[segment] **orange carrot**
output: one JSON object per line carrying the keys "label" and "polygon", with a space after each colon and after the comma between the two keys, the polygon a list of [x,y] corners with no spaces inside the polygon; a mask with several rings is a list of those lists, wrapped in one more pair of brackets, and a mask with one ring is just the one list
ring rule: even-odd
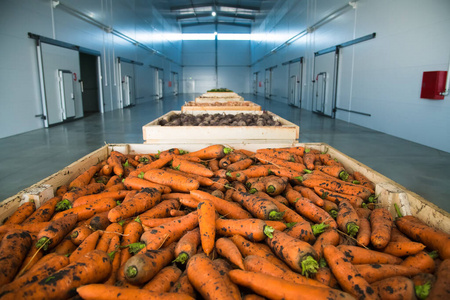
{"label": "orange carrot", "polygon": [[89,221],[88,225],[91,229],[96,230],[105,230],[111,223],[108,218],[109,211],[105,211],[105,212],[98,213],[93,216]]}
{"label": "orange carrot", "polygon": [[263,153],[270,154],[276,152],[282,151],[287,152],[301,156],[303,156],[305,152],[305,148],[300,146],[295,146],[297,147],[276,148],[265,148],[259,149],[258,148],[257,153]]}
{"label": "orange carrot", "polygon": [[[324,199],[322,208],[334,219],[337,217],[338,209],[338,205],[331,201],[327,200]],[[370,224],[369,225],[370,227]]]}
{"label": "orange carrot", "polygon": [[58,202],[61,201],[61,197],[53,197],[45,202],[30,216],[24,221],[23,220],[23,224],[28,224],[40,222],[46,222],[50,220],[55,210],[55,207]]}
{"label": "orange carrot", "polygon": [[356,238],[357,243],[360,245],[364,246],[368,246],[370,242],[371,232],[371,228],[370,221],[367,219],[370,218],[371,211],[368,209],[357,208],[356,210],[358,215],[360,218],[360,225]]}
{"label": "orange carrot", "polygon": [[224,278],[221,274],[215,267],[212,261],[204,254],[195,254],[189,261],[186,269],[189,280],[198,292],[206,299],[235,299],[232,295],[228,287]]}
{"label": "orange carrot", "polygon": [[36,208],[34,201],[35,200],[31,200],[29,201],[24,203],[20,206],[17,209],[4,223],[4,225],[13,224],[20,224],[26,220],[26,219],[32,215]]}
{"label": "orange carrot", "polygon": [[170,217],[170,211],[173,209],[178,209],[181,205],[178,200],[174,199],[168,199],[170,200],[165,200],[161,202],[145,212],[144,211],[141,215],[140,213],[140,218],[144,217],[149,218],[161,218]]}
{"label": "orange carrot", "polygon": [[123,183],[129,189],[140,190],[144,188],[153,188],[157,190],[161,193],[169,193],[171,192],[171,188],[165,185],[159,184],[142,178],[136,177],[126,177]]}
{"label": "orange carrot", "polygon": [[343,299],[353,299],[353,297],[346,293],[328,288],[293,283],[276,277],[260,273],[237,270],[233,270],[229,272],[230,279],[237,284],[251,289],[258,294],[270,299]]}
{"label": "orange carrot", "polygon": [[294,170],[300,172],[302,172],[307,167],[302,164],[288,161],[272,157],[264,153],[256,153],[255,158],[259,160],[261,163],[266,164],[271,164],[276,166],[277,167],[282,167]]}
{"label": "orange carrot", "polygon": [[155,170],[150,170],[145,173],[144,179],[160,184],[169,186],[171,188],[176,191],[183,192],[188,192],[192,190],[198,189],[199,185],[199,182],[193,179],[180,175],[172,173],[163,170],[153,169]]}
{"label": "orange carrot", "polygon": [[180,238],[181,239],[177,242],[174,254],[176,258],[173,262],[178,262],[184,265],[189,259],[191,257],[197,253],[197,248],[200,244],[201,240],[200,235],[200,229],[196,228],[188,232]]}
{"label": "orange carrot", "polygon": [[215,224],[215,209],[214,205],[211,201],[207,200],[203,200],[199,202],[197,209],[198,213],[198,222],[200,231],[201,243],[203,250],[207,256],[211,253],[214,247],[215,241],[215,231],[216,233]]}
{"label": "orange carrot", "polygon": [[317,271],[314,275],[314,279],[319,282],[329,287],[338,289],[340,288],[338,283],[330,268],[328,266],[324,258],[321,258],[319,262],[319,268]]}
{"label": "orange carrot", "polygon": [[301,186],[295,186],[294,189],[300,192],[303,197],[307,198],[312,201],[312,202],[318,206],[323,207],[324,203],[323,199],[318,196],[312,189]]}
{"label": "orange carrot", "polygon": [[361,172],[355,171],[353,173],[355,180],[359,181],[361,185],[362,185],[368,189],[373,193],[374,193],[375,189],[375,185],[364,175]]}
{"label": "orange carrot", "polygon": [[225,156],[227,154],[233,151],[233,150],[222,145],[211,145],[199,150],[187,154],[188,156],[192,156],[200,158],[206,160],[210,159],[221,158]]}
{"label": "orange carrot", "polygon": [[232,263],[237,266],[241,269],[244,270],[243,258],[239,250],[235,244],[229,239],[224,237],[220,238],[216,241],[216,249],[219,255],[220,255],[226,258]]}
{"label": "orange carrot", "polygon": [[101,199],[108,198],[112,198],[115,200],[119,200],[124,198],[133,192],[131,191],[124,190],[120,190],[118,191],[107,191],[109,192],[103,191],[102,193],[84,196],[80,197],[73,202],[72,206],[73,208],[84,205],[90,204],[95,201]]}
{"label": "orange carrot", "polygon": [[199,182],[200,186],[212,186],[215,182],[212,178],[206,177],[191,173],[189,173],[175,169],[167,168],[162,169],[164,170],[173,173],[185,176],[186,177],[196,180]]}
{"label": "orange carrot", "polygon": [[69,209],[73,207],[72,205],[76,199],[82,196],[99,193],[100,192],[104,190],[104,184],[100,183],[91,183],[93,184],[89,184],[82,187],[75,187],[71,189],[62,196],[62,200],[56,205],[56,211],[63,211]]}
{"label": "orange carrot", "polygon": [[[132,221],[123,226],[123,233],[121,243],[119,247],[123,249],[120,254],[120,264],[121,266],[135,253],[142,249],[144,246],[138,243],[144,230],[140,222]],[[128,248],[127,250],[122,248]]]}
{"label": "orange carrot", "polygon": [[215,208],[218,212],[220,214],[228,218],[235,219],[244,219],[251,218],[251,214],[246,211],[240,207],[233,204],[225,200],[215,197],[208,193],[198,190],[194,190],[190,192],[191,196],[198,201],[202,201],[205,200],[209,201],[213,203]]}
{"label": "orange carrot", "polygon": [[96,245],[98,240],[100,236],[100,232],[99,231],[95,231],[84,240],[78,247],[70,256],[69,258],[71,263],[78,261],[79,259],[88,253],[94,250],[95,250]]}
{"label": "orange carrot", "polygon": [[271,237],[274,229],[266,224],[263,220],[257,219],[216,219],[215,223],[217,234],[224,236],[231,236],[237,234],[242,236],[252,241],[262,241],[266,236]]}
{"label": "orange carrot", "polygon": [[206,177],[211,177],[214,175],[213,171],[212,171],[203,165],[199,163],[193,162],[187,160],[181,159],[178,157],[174,157],[172,163],[172,167],[176,170],[201,176]]}
{"label": "orange carrot", "polygon": [[251,178],[264,176],[268,176],[269,175],[269,171],[272,167],[273,169],[273,165],[254,165],[244,170],[240,171],[240,173],[245,175],[247,178]]}
{"label": "orange carrot", "polygon": [[99,164],[92,166],[82,173],[77,177],[69,184],[69,188],[78,187],[82,187],[87,185],[96,173],[100,170],[102,166]]}
{"label": "orange carrot", "polygon": [[277,206],[271,201],[267,199],[250,194],[238,191],[234,191],[232,195],[233,200],[237,202],[247,209],[254,217],[264,220],[278,220],[282,219],[283,213],[280,213]]}
{"label": "orange carrot", "polygon": [[116,201],[112,198],[103,198],[105,199],[100,198],[88,204],[83,205],[72,208],[58,213],[53,216],[52,220],[57,220],[68,216],[73,215],[77,216],[77,221],[87,220],[92,217],[97,213],[101,213],[104,212],[109,211],[117,205]]}
{"label": "orange carrot", "polygon": [[92,300],[118,300],[135,299],[158,300],[191,300],[196,299],[185,294],[165,293],[161,293],[149,291],[148,290],[122,286],[115,286],[104,284],[90,284],[77,288],[78,294],[82,296],[83,299]]}
{"label": "orange carrot", "polygon": [[77,215],[69,215],[65,217],[51,222],[44,228],[40,230],[37,236],[37,242],[35,247],[40,249],[41,245],[43,250],[51,249],[58,245],[60,241],[62,241],[65,236],[73,229],[77,221]]}
{"label": "orange carrot", "polygon": [[[144,216],[139,218],[143,226],[150,228],[156,227],[170,222],[173,221],[181,219],[181,217],[174,217],[160,218],[146,217]],[[198,202],[195,203],[197,204],[193,207],[197,207],[195,206],[198,205]]]}
{"label": "orange carrot", "polygon": [[196,292],[194,288],[190,282],[189,281],[186,270],[184,271],[178,279],[178,281],[173,285],[169,291],[169,292],[174,293],[179,293],[188,295],[195,299],[196,297]]}
{"label": "orange carrot", "polygon": [[130,200],[119,205],[109,211],[108,218],[111,222],[116,222],[127,218],[132,217],[144,212],[159,203],[161,198],[161,194],[155,189],[144,188],[139,192]]}
{"label": "orange carrot", "polygon": [[407,256],[416,254],[420,252],[425,249],[426,246],[424,244],[415,242],[389,242],[386,247],[382,249],[382,252],[390,254],[399,257]]}
{"label": "orange carrot", "polygon": [[224,259],[220,258],[218,258],[213,260],[213,264],[217,271],[221,274],[223,274],[223,278],[228,289],[233,299],[241,299],[241,292],[238,286],[233,282],[231,280],[228,275],[228,274],[232,269],[232,267],[230,263]]}
{"label": "orange carrot", "polygon": [[324,166],[318,166],[316,169],[329,175],[340,179],[346,181],[349,175],[346,171],[344,167],[339,165],[328,165]]}
{"label": "orange carrot", "polygon": [[333,273],[343,290],[351,294],[359,299],[379,299],[378,295],[370,285],[360,274],[357,268],[351,264],[345,256],[339,249],[334,246],[330,245],[326,245],[323,249],[324,257],[326,261]]}
{"label": "orange carrot", "polygon": [[159,271],[170,263],[174,259],[174,255],[175,243],[173,243],[165,248],[158,250],[152,250],[137,254],[132,257],[126,261],[122,267],[124,271],[126,280],[133,284],[143,284],[147,282],[153,278]]}
{"label": "orange carrot", "polygon": [[340,230],[347,234],[351,236],[356,236],[359,230],[360,223],[360,219],[356,211],[353,207],[349,202],[344,200],[339,203],[339,209],[336,221]]}
{"label": "orange carrot", "polygon": [[227,171],[233,172],[237,171],[244,170],[251,166],[253,162],[253,160],[249,158],[246,158],[235,162],[231,164],[226,167]]}
{"label": "orange carrot", "polygon": [[436,274],[437,278],[435,283],[433,285],[429,295],[427,299],[448,299],[450,295],[449,287],[450,285],[450,259],[445,259],[440,265],[438,269]]}
{"label": "orange carrot", "polygon": [[178,267],[174,266],[167,266],[160,271],[155,277],[142,287],[142,289],[158,293],[164,293],[168,292],[178,279],[182,272]]}
{"label": "orange carrot", "polygon": [[92,234],[93,230],[92,230],[86,226],[80,226],[76,228],[71,232],[70,237],[73,243],[78,246],[79,245],[91,234]]}
{"label": "orange carrot", "polygon": [[403,276],[395,276],[375,282],[374,281],[371,285],[377,292],[381,299],[387,299],[385,300],[396,299],[416,299],[414,284],[411,279]]}
{"label": "orange carrot", "polygon": [[319,235],[317,239],[313,245],[313,247],[317,254],[319,258],[321,258],[323,254],[323,246],[328,245],[338,246],[340,239],[340,237],[336,230],[332,229],[329,230],[326,230],[326,231]]}
{"label": "orange carrot", "polygon": [[5,235],[2,240],[0,246],[0,286],[8,283],[12,281],[21,266],[22,262],[27,254],[31,246],[31,237],[29,233],[25,231],[18,231],[14,230]]}
{"label": "orange carrot", "polygon": [[159,169],[163,167],[170,162],[173,158],[171,154],[169,155],[164,155],[160,156],[160,158],[148,164],[136,169],[135,171],[130,172],[129,176],[127,177],[137,177],[141,175],[142,173],[142,177],[147,171],[154,169]]}
{"label": "orange carrot", "polygon": [[374,247],[378,249],[383,248],[387,246],[391,238],[390,236],[393,224],[393,221],[389,211],[385,208],[379,207],[381,208],[375,208],[372,212],[370,217],[371,229],[371,242]]}
{"label": "orange carrot", "polygon": [[416,254],[412,255],[411,255],[405,258],[401,265],[405,266],[414,267],[419,269],[423,272],[429,273],[433,273],[435,270],[436,265],[434,260],[437,256],[437,253],[435,252],[428,253],[424,251],[422,251]]}
{"label": "orange carrot", "polygon": [[108,249],[110,244],[113,237],[116,236],[120,237],[119,235],[123,233],[123,226],[118,223],[111,223],[105,230],[105,231],[99,239],[97,244],[96,247],[97,250],[105,251],[105,253]]}
{"label": "orange carrot", "polygon": [[347,257],[347,258],[351,263],[356,264],[400,264],[403,260],[395,256],[389,254],[363,248],[354,246],[344,245],[340,245],[336,247]]}
{"label": "orange carrot", "polygon": [[413,276],[421,272],[420,270],[414,267],[410,267],[401,265],[385,264],[360,264],[354,266],[366,281],[370,283],[394,276]]}
{"label": "orange carrot", "polygon": [[316,157],[314,153],[312,152],[308,152],[303,155],[303,160],[305,165],[307,169],[311,170],[315,169],[314,162]]}
{"label": "orange carrot", "polygon": [[70,235],[67,235],[52,251],[52,253],[68,256],[69,255],[77,248],[77,245],[73,244],[73,243],[71,240]]}
{"label": "orange carrot", "polygon": [[336,192],[319,187],[317,187],[317,186],[313,188],[316,193],[321,197],[324,199],[331,201],[337,204],[339,204],[340,201],[345,200],[350,202],[355,208],[359,208],[363,206],[364,200],[360,197],[358,196],[348,195]]}

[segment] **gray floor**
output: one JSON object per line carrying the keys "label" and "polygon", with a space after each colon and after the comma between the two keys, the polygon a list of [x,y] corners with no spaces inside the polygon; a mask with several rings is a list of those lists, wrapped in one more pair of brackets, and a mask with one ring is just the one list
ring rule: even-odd
{"label": "gray floor", "polygon": [[[142,126],[171,110],[179,110],[185,101],[192,101],[195,95],[181,95],[176,97],[168,97],[164,99],[102,114],[96,114],[71,122],[45,129],[41,129],[6,138],[0,139],[0,199],[4,199],[15,194],[21,190],[52,174],[78,159],[102,146],[106,143],[143,143]],[[448,199],[450,194],[450,153],[444,152],[339,120],[334,120],[277,102],[250,95],[244,95],[245,99],[258,103],[264,109],[272,112],[300,126],[300,142],[324,142],[363,163],[420,195],[444,209],[450,212],[450,203]]]}

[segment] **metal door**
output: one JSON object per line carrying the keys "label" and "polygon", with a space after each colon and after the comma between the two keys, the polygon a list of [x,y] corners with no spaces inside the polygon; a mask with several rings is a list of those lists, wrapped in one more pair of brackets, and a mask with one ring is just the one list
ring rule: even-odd
{"label": "metal door", "polygon": [[258,83],[258,73],[254,73],[253,80],[253,94],[256,95],[257,95]]}
{"label": "metal door", "polygon": [[289,92],[288,97],[288,101],[289,105],[295,105],[295,100],[297,93],[297,76],[293,75],[289,78],[289,86],[288,90]]}
{"label": "metal door", "polygon": [[337,79],[337,70],[339,55],[338,50],[333,50],[322,54],[320,52],[315,54],[314,65],[314,69],[313,106],[313,112],[334,118],[335,116],[336,99]]}
{"label": "metal door", "polygon": [[175,96],[178,95],[179,91],[178,90],[179,86],[178,77],[178,73],[173,73],[173,93]]}
{"label": "metal door", "polygon": [[58,70],[58,75],[60,94],[60,100],[62,111],[61,110],[63,120],[67,120],[67,119],[75,117],[75,98],[73,80],[74,80],[72,71],[67,70]]}
{"label": "metal door", "polygon": [[123,106],[126,107],[133,105],[134,93],[134,82],[132,77],[128,75],[127,75],[123,77],[122,84],[122,86]]}
{"label": "metal door", "polygon": [[271,79],[272,71],[273,70],[270,69],[266,70],[265,75],[266,75],[265,80],[264,92],[265,98],[270,99],[271,93]]}

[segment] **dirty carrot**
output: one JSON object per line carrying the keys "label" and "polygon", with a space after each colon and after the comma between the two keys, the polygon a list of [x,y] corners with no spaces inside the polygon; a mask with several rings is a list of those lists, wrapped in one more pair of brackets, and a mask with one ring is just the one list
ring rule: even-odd
{"label": "dirty carrot", "polygon": [[41,245],[43,250],[51,249],[58,245],[60,241],[62,241],[67,234],[73,229],[77,221],[77,215],[72,215],[72,214],[62,218],[58,219],[51,222],[44,228],[40,230],[37,236],[37,242],[35,247],[40,249]]}
{"label": "dirty carrot", "polygon": [[278,212],[278,207],[271,201],[267,199],[243,192],[238,191],[234,191],[232,195],[232,199],[240,204],[244,207],[255,217],[264,220],[278,220],[282,219],[283,213]]}
{"label": "dirty carrot", "polygon": [[82,196],[93,194],[101,193],[104,189],[104,184],[100,183],[92,183],[81,187],[75,187],[71,189],[62,196],[62,200],[56,205],[56,211],[63,211],[72,208],[72,205],[75,200]]}
{"label": "dirty carrot", "polygon": [[283,167],[294,170],[300,172],[302,172],[307,167],[302,164],[288,161],[272,157],[264,153],[256,153],[255,158],[259,160],[261,163],[265,164],[269,164],[273,165],[277,167]]}
{"label": "dirty carrot", "polygon": [[202,253],[194,255],[189,261],[186,269],[189,280],[198,292],[202,295],[204,299],[235,299],[232,295],[228,287],[224,278],[216,268],[212,260]]}
{"label": "dirty carrot", "polygon": [[[182,217],[174,217],[158,218],[148,217],[142,216],[144,217],[139,217],[141,222],[143,226],[151,228],[159,226],[170,222],[176,220],[178,220]],[[194,207],[199,203],[197,202],[195,206]]]}
{"label": "dirty carrot", "polygon": [[154,206],[160,202],[161,196],[160,192],[155,189],[151,188],[144,188],[139,192],[130,200],[119,205],[109,211],[108,218],[111,222],[116,222],[127,218],[132,217],[144,212]]}
{"label": "dirty carrot", "polygon": [[55,207],[58,202],[61,201],[61,197],[57,196],[50,199],[45,202],[31,215],[21,224],[27,224],[41,222],[46,222],[50,220],[55,210]]}
{"label": "dirty carrot", "polygon": [[307,169],[311,170],[315,169],[315,167],[314,162],[316,157],[314,153],[312,152],[308,152],[303,155],[303,161]]}
{"label": "dirty carrot", "polygon": [[170,211],[173,209],[177,209],[180,207],[180,203],[178,200],[174,199],[169,199],[161,202],[150,209],[140,214],[140,218],[144,217],[149,218],[163,218],[170,217]]}
{"label": "dirty carrot", "polygon": [[223,238],[219,238],[216,242],[216,248],[217,252],[220,256],[224,257],[232,263],[237,266],[241,269],[244,270],[244,266],[243,259],[242,255],[236,245],[229,239],[225,237],[221,237]]}
{"label": "dirty carrot", "polygon": [[159,169],[163,167],[169,163],[172,159],[172,155],[165,155],[163,156],[162,156],[156,160],[135,170],[131,172],[130,173],[128,177],[138,177],[141,173],[143,177],[143,174],[146,172],[153,169]]}
{"label": "dirty carrot", "polygon": [[17,209],[3,224],[5,225],[12,224],[20,224],[26,220],[26,219],[32,215],[36,208],[36,206],[34,200],[30,200],[30,201],[24,203],[20,206]]}
{"label": "dirty carrot", "polygon": [[169,186],[171,188],[176,191],[183,192],[188,192],[192,190],[198,189],[200,185],[198,181],[188,177],[176,174],[167,171],[155,169],[147,171],[144,175],[144,179],[160,184]]}
{"label": "dirty carrot", "polygon": [[159,192],[164,193],[170,193],[172,189],[168,186],[150,181],[142,178],[136,177],[126,177],[123,183],[129,189],[140,190],[144,188],[153,188],[158,190]]}
{"label": "dirty carrot", "polygon": [[414,284],[412,280],[406,277],[402,276],[395,276],[375,282],[374,281],[371,285],[377,292],[381,299],[416,299]]}
{"label": "dirty carrot", "polygon": [[217,145],[212,145],[196,151],[195,152],[191,152],[187,154],[186,155],[200,158],[204,160],[220,158],[224,157],[227,154],[232,152],[233,150],[222,145],[216,144]]}
{"label": "dirty carrot", "polygon": [[317,166],[316,169],[329,175],[340,179],[346,181],[349,175],[346,171],[344,167],[339,165],[334,165],[328,166],[330,165],[327,165],[323,166]]}
{"label": "dirty carrot", "polygon": [[133,284],[143,284],[147,282],[153,278],[160,270],[166,266],[175,258],[174,255],[175,243],[173,243],[166,248],[162,248],[159,250],[149,250],[142,253],[139,253],[128,259],[121,268],[123,268],[125,275],[127,281]]}
{"label": "dirty carrot", "polygon": [[314,274],[314,279],[319,282],[329,287],[334,288],[340,289],[339,285],[336,279],[331,270],[326,263],[325,259],[321,258],[319,261],[319,267],[318,271]]}
{"label": "dirty carrot", "polygon": [[248,168],[244,170],[240,171],[240,173],[245,175],[248,178],[252,178],[264,176],[268,176],[269,175],[269,171],[272,167],[273,169],[273,165],[269,165],[265,164],[267,165],[255,165]]}
{"label": "dirty carrot", "polygon": [[235,162],[231,164],[226,167],[227,171],[233,172],[236,171],[244,170],[251,166],[253,164],[253,160],[249,158],[246,158]]}
{"label": "dirty carrot", "polygon": [[[336,219],[338,210],[338,205],[335,203],[331,201],[327,200],[324,199],[322,208],[334,219]],[[370,227],[370,224],[369,225]]]}
{"label": "dirty carrot", "polygon": [[186,177],[191,178],[198,181],[201,187],[202,186],[212,186],[215,182],[213,179],[213,178],[206,177],[191,173],[189,173],[175,169],[167,168],[162,169],[164,170],[173,173],[185,176]]}
{"label": "dirty carrot", "polygon": [[414,267],[410,267],[396,264],[397,265],[391,264],[360,264],[354,266],[366,281],[370,283],[378,281],[387,278],[395,276],[414,276],[422,271]]}
{"label": "dirty carrot", "polygon": [[172,167],[176,170],[201,176],[206,177],[211,177],[214,175],[213,171],[212,171],[205,166],[199,163],[193,162],[187,160],[181,159],[175,156],[173,159],[172,163]]}
{"label": "dirty carrot", "polygon": [[368,246],[370,242],[371,232],[371,227],[369,219],[371,212],[368,208],[367,210],[365,209],[359,208],[355,210],[357,211],[357,213],[360,218],[360,226],[358,232],[356,236],[356,240],[358,244],[366,247]]}
{"label": "dirty carrot", "polygon": [[215,221],[216,230],[218,235],[227,236],[231,236],[237,234],[242,236],[252,241],[261,241],[268,237],[272,237],[272,233],[274,229],[266,224],[263,220],[257,219],[220,219],[220,218]]}
{"label": "dirty carrot", "polygon": [[173,262],[178,262],[184,265],[189,259],[191,257],[197,253],[197,248],[201,242],[200,233],[200,229],[196,228],[188,232],[180,238],[176,245],[174,252],[176,258]]}
{"label": "dirty carrot", "polygon": [[69,257],[70,261],[70,263],[76,262],[77,261],[86,254],[94,250],[95,250],[96,245],[98,240],[100,236],[100,231],[95,231],[86,238]]}
{"label": "dirty carrot", "polygon": [[294,189],[300,192],[303,197],[307,198],[312,201],[312,202],[318,206],[323,207],[324,203],[323,199],[318,196],[312,189],[306,187],[300,186],[295,186]]}
{"label": "dirty carrot", "polygon": [[70,255],[77,247],[71,240],[70,235],[67,235],[57,246],[53,248],[52,253],[55,253],[61,255]]}
{"label": "dirty carrot", "polygon": [[434,259],[438,257],[437,253],[433,251],[433,252],[428,253],[424,251],[420,251],[419,253],[406,257],[401,264],[401,265],[405,266],[414,267],[419,269],[423,272],[429,273],[433,273],[435,270],[436,265]]}
{"label": "dirty carrot", "polygon": [[337,204],[339,204],[340,201],[345,200],[349,201],[355,208],[360,208],[364,202],[362,198],[358,196],[348,195],[325,189],[326,188],[317,187],[317,186],[313,188],[316,194],[323,198],[324,199],[331,201]]}
{"label": "dirty carrot", "polygon": [[198,222],[200,231],[201,243],[203,250],[208,257],[214,248],[215,240],[215,235],[216,231],[215,226],[216,213],[214,205],[211,201],[207,200],[203,200],[199,202],[197,209],[198,215]]}
{"label": "dirty carrot", "polygon": [[94,216],[89,219],[89,221],[88,225],[91,229],[96,230],[105,230],[111,223],[108,218],[109,211],[105,211],[105,212],[96,213]]}
{"label": "dirty carrot", "polygon": [[14,230],[5,235],[2,240],[0,246],[0,286],[8,283],[12,281],[21,266],[22,262],[27,254],[31,246],[31,237],[29,233],[25,231],[18,231]]}
{"label": "dirty carrot", "polygon": [[425,249],[426,246],[424,244],[415,242],[389,242],[386,247],[385,247],[380,251],[399,257],[413,255],[418,253]]}
{"label": "dirty carrot", "polygon": [[213,264],[218,272],[223,275],[224,280],[226,285],[230,291],[231,295],[234,299],[241,299],[241,292],[238,286],[238,285],[231,281],[228,275],[228,274],[232,269],[232,267],[230,263],[226,260],[221,258],[218,258],[213,260]]}
{"label": "dirty carrot", "polygon": [[375,185],[364,175],[361,172],[355,171],[353,173],[355,180],[359,181],[361,185],[362,185],[368,189],[373,193],[374,193],[375,189]]}
{"label": "dirty carrot", "polygon": [[73,208],[84,205],[89,204],[99,199],[108,198],[112,198],[116,200],[119,200],[124,198],[132,192],[133,191],[122,190],[118,190],[120,191],[110,191],[106,192],[106,191],[102,192],[102,193],[84,196],[80,197],[73,202],[72,206]]}
{"label": "dirty carrot", "polygon": [[97,213],[101,213],[104,212],[109,211],[117,205],[116,201],[112,198],[105,198],[101,199],[98,199],[88,204],[83,205],[71,208],[67,210],[58,213],[53,216],[52,220],[56,220],[67,217],[69,215],[73,215],[77,216],[77,221],[87,220],[92,217]]}
{"label": "dirty carrot", "polygon": [[94,176],[100,170],[102,166],[98,164],[88,168],[87,170],[82,173],[77,177],[69,184],[69,188],[78,187],[82,187],[88,185],[90,181]]}
{"label": "dirty carrot", "polygon": [[380,252],[355,246],[345,245],[340,245],[336,247],[346,256],[346,257],[351,263],[356,264],[400,264],[403,260],[399,258],[390,254]]}
{"label": "dirty carrot", "polygon": [[196,295],[196,291],[192,285],[189,281],[186,270],[185,270],[174,284],[169,291],[169,292],[174,293],[179,293],[188,295],[195,299]]}
{"label": "dirty carrot", "polygon": [[336,220],[339,229],[345,233],[353,237],[357,235],[359,229],[360,223],[360,219],[353,206],[347,201],[341,201],[338,206],[339,208],[338,214]]}
{"label": "dirty carrot", "polygon": [[317,237],[317,239],[313,245],[313,247],[317,253],[317,254],[320,259],[323,255],[323,246],[328,245],[338,246],[340,239],[340,237],[337,231],[333,229],[329,229],[324,232]]}
{"label": "dirty carrot", "polygon": [[209,201],[213,203],[215,208],[218,212],[218,213],[231,219],[246,219],[252,217],[250,213],[238,206],[232,204],[234,203],[218,198],[206,192],[204,192],[199,190],[195,190],[190,192],[191,196],[198,201],[202,201],[205,200]]}
{"label": "dirty carrot", "polygon": [[83,225],[76,228],[71,232],[70,236],[71,240],[74,244],[78,246],[79,245],[93,232],[89,227]]}
{"label": "dirty carrot", "polygon": [[391,233],[393,225],[393,221],[390,212],[385,208],[381,207],[379,208],[375,208],[372,212],[370,217],[371,229],[371,242],[374,247],[378,249],[383,248],[387,246],[391,238]]}
{"label": "dirty carrot", "polygon": [[251,289],[255,292],[269,299],[336,299],[344,300],[345,299],[352,299],[354,298],[350,295],[341,291],[328,288],[313,286],[305,284],[297,284],[272,276],[260,273],[237,270],[231,270],[229,274],[230,279],[237,284]]}
{"label": "dirty carrot", "polygon": [[97,250],[105,251],[105,253],[108,249],[111,242],[111,240],[114,236],[118,236],[123,233],[123,226],[118,223],[111,223],[105,230],[102,235],[99,239],[97,244],[96,247]]}
{"label": "dirty carrot", "polygon": [[[132,255],[132,254],[137,252],[141,250],[140,244],[138,243],[144,231],[142,226],[139,222],[131,221],[124,226],[123,230],[123,234],[120,246],[122,249],[120,253],[120,265],[123,265]],[[128,248],[124,250],[123,248]]]}
{"label": "dirty carrot", "polygon": [[445,259],[440,265],[437,271],[436,276],[437,276],[436,280],[433,285],[428,298],[426,299],[448,299],[450,296],[449,285],[450,287],[450,259]]}
{"label": "dirty carrot", "polygon": [[158,293],[163,293],[168,292],[178,279],[182,272],[178,267],[174,266],[167,266],[160,271],[157,275],[146,284],[142,288],[142,289]]}
{"label": "dirty carrot", "polygon": [[366,280],[361,276],[359,272],[346,257],[339,249],[334,246],[330,245],[326,245],[323,249],[324,257],[326,261],[333,273],[343,290],[351,294],[359,299],[379,299],[378,295]]}

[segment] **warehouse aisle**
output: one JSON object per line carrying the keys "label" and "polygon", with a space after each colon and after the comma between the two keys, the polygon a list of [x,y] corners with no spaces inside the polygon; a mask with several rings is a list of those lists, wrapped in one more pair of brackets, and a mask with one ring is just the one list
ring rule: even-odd
{"label": "warehouse aisle", "polygon": [[[142,126],[172,110],[179,110],[185,101],[192,101],[195,95],[180,95],[172,97],[166,97],[162,100],[150,102],[121,110],[117,110],[101,114],[94,114],[72,122],[45,129],[41,129],[6,138],[0,139],[0,200],[4,200],[25,188],[54,173],[107,143],[143,143]],[[450,191],[448,180],[450,176],[450,153],[444,152],[339,120],[334,120],[278,102],[251,95],[243,95],[245,99],[260,104],[264,110],[268,110],[300,126],[300,142],[323,142],[328,144],[415,192],[450,212],[450,202],[446,201]]]}

